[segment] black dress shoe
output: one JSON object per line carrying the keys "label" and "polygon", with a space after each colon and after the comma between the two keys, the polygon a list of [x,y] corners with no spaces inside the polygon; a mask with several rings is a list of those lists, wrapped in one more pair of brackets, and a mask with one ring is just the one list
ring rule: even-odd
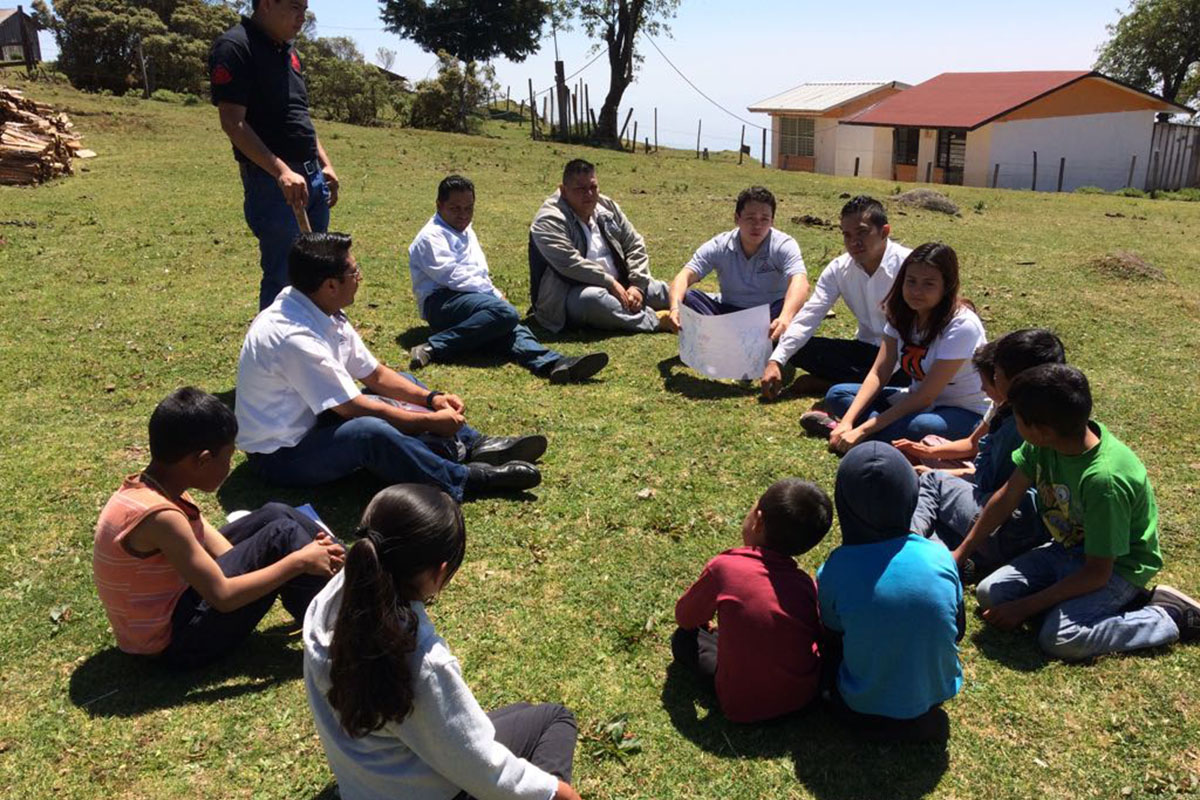
{"label": "black dress shoe", "polygon": [[516,491],[530,489],[540,484],[541,478],[540,472],[533,464],[521,461],[510,461],[500,466],[477,462],[467,463],[468,475],[465,487],[467,493],[473,495],[493,491]]}
{"label": "black dress shoe", "polygon": [[512,461],[535,462],[543,455],[547,448],[547,437],[540,435],[527,435],[518,437],[482,436],[468,453],[466,461],[495,465],[500,465]]}
{"label": "black dress shoe", "polygon": [[559,384],[580,382],[596,374],[606,366],[609,360],[607,354],[602,352],[598,352],[576,357],[563,357],[554,363],[549,373],[549,379],[552,384]]}

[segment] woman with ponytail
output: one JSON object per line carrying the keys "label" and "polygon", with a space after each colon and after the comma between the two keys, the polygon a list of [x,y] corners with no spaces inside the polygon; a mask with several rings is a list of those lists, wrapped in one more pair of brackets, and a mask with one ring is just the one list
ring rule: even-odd
{"label": "woman with ponytail", "polygon": [[577,731],[573,715],[560,705],[515,704],[485,715],[462,678],[458,662],[435,631],[425,610],[461,566],[465,551],[465,528],[459,505],[437,487],[403,483],[379,491],[365,510],[357,542],[350,548],[344,568],[311,603],[304,622],[304,671],[307,694],[321,740],[344,800],[403,797],[407,800],[510,800],[579,800],[569,783]]}

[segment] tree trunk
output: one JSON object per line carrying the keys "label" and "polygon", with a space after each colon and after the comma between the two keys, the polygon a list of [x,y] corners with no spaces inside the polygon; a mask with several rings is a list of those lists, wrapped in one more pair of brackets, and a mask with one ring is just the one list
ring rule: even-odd
{"label": "tree trunk", "polygon": [[610,69],[610,86],[601,109],[594,136],[599,143],[618,146],[618,115],[620,102],[626,89],[633,82],[634,43],[644,18],[645,0],[619,0],[615,13],[615,19],[610,20],[604,33]]}

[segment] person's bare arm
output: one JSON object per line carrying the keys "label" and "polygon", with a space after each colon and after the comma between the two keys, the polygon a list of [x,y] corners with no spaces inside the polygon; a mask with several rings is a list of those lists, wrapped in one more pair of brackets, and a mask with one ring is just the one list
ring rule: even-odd
{"label": "person's bare arm", "polygon": [[306,207],[308,200],[308,188],[307,181],[269,150],[258,135],[246,122],[246,107],[232,103],[221,102],[218,106],[221,127],[236,148],[254,163],[275,178],[287,203],[295,207]]}
{"label": "person's bare arm", "polygon": [[984,609],[982,613],[984,620],[1004,630],[1013,629],[1028,619],[1058,605],[1067,600],[1097,591],[1106,585],[1112,577],[1114,558],[1086,556],[1083,567],[1042,590],[1021,598]]}
{"label": "person's bare arm", "polygon": [[[929,408],[943,388],[959,370],[965,359],[944,359],[936,361],[917,390],[904,393],[900,400],[878,415],[867,419],[843,436],[843,442],[850,446],[868,438],[874,431],[882,429],[904,416]],[[872,369],[872,376],[880,365],[878,359]],[[879,375],[879,383],[881,387],[887,379]]]}
{"label": "person's bare arm", "polygon": [[238,576],[226,577],[215,560],[195,537],[185,517],[180,513],[165,510],[144,521],[139,527],[136,546],[140,550],[159,550],[189,586],[193,588],[217,611],[227,613],[242,607],[262,597],[302,573],[329,577],[344,563],[345,549],[322,532],[311,543],[264,568]]}
{"label": "person's bare arm", "polygon": [[[440,394],[433,398],[432,413],[406,410],[369,395],[361,394],[333,408],[333,412],[344,418],[371,416],[381,418],[402,432],[412,434],[428,432],[443,436],[453,436],[465,422],[462,399],[452,394]],[[418,406],[425,406],[430,392],[381,363],[375,370],[362,381],[371,391],[381,396]]]}
{"label": "person's bare arm", "polygon": [[1019,469],[1015,469],[1004,484],[989,499],[969,531],[959,546],[952,551],[953,558],[960,566],[989,535],[1009,519],[1032,484],[1031,479]]}
{"label": "person's bare arm", "polygon": [[[928,445],[906,439],[899,439],[892,442],[894,446],[906,455],[922,458],[939,459],[948,461],[973,459],[978,453],[978,443],[987,432],[988,424],[981,421],[969,437],[934,445]],[[975,472],[972,467],[966,474]]]}
{"label": "person's bare arm", "polygon": [[777,341],[787,329],[795,316],[803,306],[809,294],[809,285],[806,275],[798,274],[790,278],[783,305],[780,315],[770,323],[769,335],[772,341]]}
{"label": "person's bare arm", "polygon": [[830,449],[850,448],[857,440],[847,442],[843,441],[856,430],[855,425],[857,419],[866,409],[890,377],[888,371],[896,362],[896,340],[888,336],[884,336],[874,362],[846,413],[830,434]]}
{"label": "person's bare arm", "polygon": [[701,275],[684,266],[676,275],[671,282],[669,289],[669,315],[670,321],[676,331],[681,328],[680,315],[680,307],[689,287],[701,280]]}

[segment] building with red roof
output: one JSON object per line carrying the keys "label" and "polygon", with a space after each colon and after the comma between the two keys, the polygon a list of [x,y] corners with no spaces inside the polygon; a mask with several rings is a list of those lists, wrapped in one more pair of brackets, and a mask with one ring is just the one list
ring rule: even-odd
{"label": "building with red roof", "polygon": [[1156,114],[1194,113],[1190,109],[1091,71],[1030,71],[1014,72],[944,73],[840,120],[841,125],[875,129],[873,163],[890,163],[892,179],[975,186],[1069,191],[1088,184],[1111,190],[1128,186],[1145,187],[1148,179],[1170,169],[1195,170],[1196,149],[1152,146]]}

